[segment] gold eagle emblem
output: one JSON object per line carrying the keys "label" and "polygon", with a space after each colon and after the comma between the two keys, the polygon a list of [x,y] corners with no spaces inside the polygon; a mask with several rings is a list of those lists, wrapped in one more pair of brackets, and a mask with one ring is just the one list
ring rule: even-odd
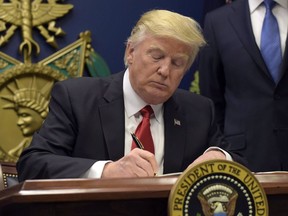
{"label": "gold eagle emblem", "polygon": [[32,34],[32,28],[36,27],[40,30],[40,34],[46,39],[46,42],[56,48],[57,48],[57,44],[55,40],[54,35],[62,35],[66,33],[62,29],[55,26],[55,19],[61,17],[67,13],[74,7],[70,4],[59,4],[56,2],[60,0],[48,0],[47,3],[42,3],[42,0],[35,0],[31,2],[31,0],[10,0],[10,3],[6,3],[2,0],[0,0],[0,32],[6,31],[6,34],[0,37],[0,46],[6,43],[13,34],[18,27],[21,27],[23,41],[20,45],[19,49],[21,53],[24,52],[24,56],[30,56],[33,48],[33,45],[36,50],[36,53],[39,54],[40,48],[37,42],[33,39]]}

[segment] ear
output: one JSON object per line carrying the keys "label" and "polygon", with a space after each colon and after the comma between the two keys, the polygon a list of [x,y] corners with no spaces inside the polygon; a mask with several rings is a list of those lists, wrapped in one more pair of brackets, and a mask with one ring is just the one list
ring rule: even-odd
{"label": "ear", "polygon": [[134,49],[131,44],[132,43],[128,43],[126,47],[126,48],[125,52],[126,58],[128,65],[132,64],[133,60],[133,55]]}

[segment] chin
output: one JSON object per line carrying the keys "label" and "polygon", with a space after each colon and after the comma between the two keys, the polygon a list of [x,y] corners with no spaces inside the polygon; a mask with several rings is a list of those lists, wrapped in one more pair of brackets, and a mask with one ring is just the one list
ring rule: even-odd
{"label": "chin", "polygon": [[157,96],[153,95],[155,96],[151,96],[152,100],[150,100],[149,104],[155,105],[163,103],[168,100],[168,97],[161,97]]}
{"label": "chin", "polygon": [[31,131],[25,131],[25,130],[21,133],[25,136],[29,136],[31,133]]}
{"label": "chin", "polygon": [[149,91],[146,91],[146,99],[145,101],[150,104],[155,105],[162,103],[163,103],[168,100],[171,95],[168,91],[167,93],[167,89],[165,90],[164,90],[157,88],[150,88]]}

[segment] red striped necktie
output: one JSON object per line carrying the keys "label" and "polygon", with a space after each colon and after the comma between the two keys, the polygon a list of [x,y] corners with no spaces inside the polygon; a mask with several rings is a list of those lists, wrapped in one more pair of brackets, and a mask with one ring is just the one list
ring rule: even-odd
{"label": "red striped necktie", "polygon": [[[142,120],[139,124],[135,132],[135,134],[139,140],[140,140],[144,147],[144,149],[149,151],[153,153],[154,155],[154,146],[153,139],[151,134],[150,125],[150,119],[152,114],[154,113],[153,110],[150,105],[148,105],[146,106],[140,110],[140,112],[143,118],[142,119]],[[132,149],[136,148],[137,146],[133,140],[132,145]]]}

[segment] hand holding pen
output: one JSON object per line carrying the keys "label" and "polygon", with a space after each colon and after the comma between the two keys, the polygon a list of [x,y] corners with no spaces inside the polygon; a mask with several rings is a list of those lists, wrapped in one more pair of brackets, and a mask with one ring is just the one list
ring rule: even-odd
{"label": "hand holding pen", "polygon": [[143,151],[143,146],[139,139],[138,139],[136,135],[131,133],[131,135],[137,146],[134,150],[129,152],[129,153],[118,160],[107,163],[104,167],[101,178],[110,178],[115,177],[119,178],[128,177],[142,177],[155,176],[158,169],[158,165],[154,154],[146,150]]}
{"label": "hand holding pen", "polygon": [[[132,138],[133,140],[137,146],[139,148],[143,150],[144,150],[144,146],[143,145],[136,135],[133,133],[131,133]],[[158,175],[156,174],[158,173],[154,173],[154,176]]]}

